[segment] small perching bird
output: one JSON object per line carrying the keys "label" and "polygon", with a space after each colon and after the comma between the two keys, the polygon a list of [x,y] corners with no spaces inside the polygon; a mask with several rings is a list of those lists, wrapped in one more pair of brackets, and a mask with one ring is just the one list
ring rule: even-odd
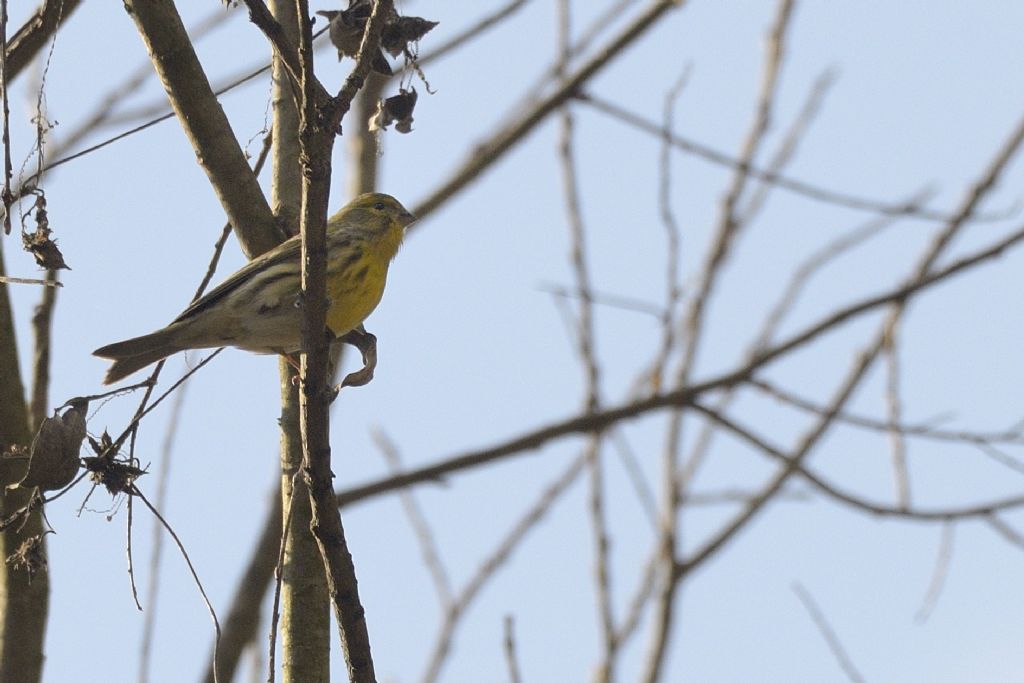
{"label": "small perching bird", "polygon": [[[144,367],[182,350],[231,346],[258,353],[294,354],[301,350],[300,265],[301,237],[295,236],[254,259],[189,307],[167,326],[153,333],[108,345],[94,351],[94,355],[114,360],[104,379],[104,384],[112,384]],[[357,197],[328,220],[326,236],[327,252],[327,326],[334,337],[340,337],[359,326],[381,301],[388,269],[402,242],[406,229],[416,218],[393,197],[379,193],[367,193]]]}

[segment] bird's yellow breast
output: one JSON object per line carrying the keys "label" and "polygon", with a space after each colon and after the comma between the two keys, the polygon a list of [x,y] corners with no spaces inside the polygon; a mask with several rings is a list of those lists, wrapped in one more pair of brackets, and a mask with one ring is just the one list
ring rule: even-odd
{"label": "bird's yellow breast", "polygon": [[329,305],[326,318],[328,326],[335,336],[341,336],[356,327],[368,317],[380,302],[385,288],[388,266],[395,255],[401,242],[403,231],[399,225],[377,240],[368,240],[358,247],[364,255],[356,261],[348,265],[336,274],[331,274],[328,267],[327,290]]}

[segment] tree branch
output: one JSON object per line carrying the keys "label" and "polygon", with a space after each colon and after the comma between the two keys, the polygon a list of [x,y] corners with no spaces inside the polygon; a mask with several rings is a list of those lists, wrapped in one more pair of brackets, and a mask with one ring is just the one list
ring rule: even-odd
{"label": "tree branch", "polygon": [[681,7],[684,3],[680,0],[658,0],[586,63],[565,79],[553,93],[539,102],[515,122],[498,131],[486,142],[475,147],[469,156],[457,170],[414,209],[413,213],[419,217],[420,221],[460,191],[501,158],[568,99],[577,94],[581,86],[624,52],[626,48],[646,33],[669,10]]}
{"label": "tree branch", "polygon": [[124,5],[136,24],[180,122],[229,219],[236,231],[244,252],[251,258],[276,246],[283,236],[258,183],[242,152],[225,114],[211,88],[172,0],[125,0]]}
{"label": "tree branch", "polygon": [[12,80],[18,76],[60,27],[80,5],[81,0],[46,0],[37,10],[8,41],[6,51],[8,79]]}

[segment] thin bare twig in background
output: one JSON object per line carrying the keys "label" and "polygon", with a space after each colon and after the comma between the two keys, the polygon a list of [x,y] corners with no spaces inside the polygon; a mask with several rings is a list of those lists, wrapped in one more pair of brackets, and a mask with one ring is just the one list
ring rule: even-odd
{"label": "thin bare twig in background", "polygon": [[[631,297],[591,290],[590,295],[591,304],[605,306],[622,310],[635,312],[660,319],[664,317],[663,309],[656,304]],[[573,300],[579,299],[579,293],[559,284],[542,282],[538,285],[537,289],[562,299]]]}
{"label": "thin bare twig in background", "polygon": [[671,149],[669,143],[673,130],[676,106],[688,83],[692,72],[692,65],[687,65],[665,95],[663,105],[663,124],[666,134],[663,138],[659,153],[659,171],[658,198],[660,219],[666,235],[666,247],[665,302],[661,311],[661,340],[648,377],[641,376],[641,381],[650,383],[657,392],[663,386],[666,365],[677,344],[676,327],[677,310],[682,296],[680,257],[682,241],[678,222],[672,204],[673,177]]}
{"label": "thin bare twig in background", "polygon": [[1024,535],[1023,535],[1001,519],[994,511],[983,515],[983,519],[986,524],[1000,534],[1006,540],[1024,550]]}
{"label": "thin bare twig in background", "polygon": [[[832,417],[841,410],[855,387],[861,382],[871,364],[881,350],[887,330],[899,316],[899,310],[893,309],[887,317],[874,341],[860,354],[836,392],[825,413],[816,426],[806,432],[788,457],[789,463],[765,486],[763,495],[752,501],[743,512],[677,568],[678,573],[685,574],[701,564],[712,555],[756,514],[789,476],[800,468],[810,449],[822,436],[832,422]],[[1024,122],[1015,130],[980,178],[968,189],[963,202],[948,225],[936,235],[931,246],[925,252],[907,282],[908,286],[927,278],[936,261],[954,237],[970,219],[980,203],[986,196],[1020,146],[1024,133]]]}
{"label": "thin bare twig in background", "polygon": [[[810,125],[816,120],[823,106],[825,98],[837,79],[833,71],[825,71],[813,83],[799,112],[794,118],[777,149],[765,166],[767,174],[778,176],[793,159],[801,142],[806,138]],[[750,224],[763,207],[767,199],[775,189],[775,184],[763,181],[759,181],[742,206],[737,209],[739,224]]]}
{"label": "thin bare twig in background", "polygon": [[798,582],[793,584],[792,589],[808,613],[817,628],[823,637],[837,662],[849,680],[855,683],[864,683],[864,679],[850,658],[834,630],[813,598],[803,585]]}
{"label": "thin bare twig in background", "polygon": [[[584,409],[590,413],[600,406],[600,371],[595,350],[595,334],[591,294],[592,284],[587,260],[586,231],[583,222],[578,175],[575,162],[573,113],[567,105],[561,107],[558,149],[570,242],[570,258],[578,299],[578,306],[575,336],[578,357],[584,373]],[[588,481],[587,503],[589,524],[594,544],[594,580],[602,643],[601,661],[595,674],[594,681],[605,682],[613,680],[616,656],[615,627],[611,590],[609,541],[604,496],[604,468],[601,456],[601,432],[590,436],[583,455],[587,463]],[[570,56],[571,17],[569,0],[561,0],[557,3],[558,29],[558,79],[564,82]]]}
{"label": "thin bare twig in background", "polygon": [[[433,582],[442,609],[450,610],[453,600],[451,582],[440,558],[435,537],[410,490],[400,490],[399,497],[403,508],[417,539],[423,561]],[[371,433],[371,437],[384,457],[391,471],[395,473],[403,470],[401,458],[395,445],[382,430],[374,429]]]}
{"label": "thin bare twig in background", "polygon": [[611,429],[609,433],[610,439],[626,472],[638,500],[651,526],[652,531],[656,531],[658,526],[657,502],[653,492],[639,464],[637,457],[624,434],[619,429]]}
{"label": "thin bare twig in background", "polygon": [[[140,683],[146,683],[149,679],[150,663],[158,604],[160,571],[163,546],[160,523],[154,524],[149,566],[149,582],[146,598],[147,608],[144,612],[137,678]],[[160,461],[157,478],[157,489],[155,499],[156,509],[165,509],[168,497],[171,456],[188,385],[184,385],[176,394],[170,410],[160,451]]]}
{"label": "thin bare twig in background", "polygon": [[[939,428],[930,422],[892,425],[887,419],[877,419],[847,411],[836,415],[836,419],[852,426],[883,433],[895,428],[904,436],[929,440],[964,443],[978,446],[999,443],[1018,445],[1024,445],[1024,430],[1019,424],[1005,430],[989,432],[980,432]],[[804,411],[820,415],[825,411],[824,407],[816,404],[776,385],[753,377],[747,384],[784,403]]]}
{"label": "thin bare twig in background", "polygon": [[[677,579],[687,575],[717,553],[743,528],[764,509],[766,503],[773,498],[792,475],[800,471],[812,450],[834,423],[834,416],[841,412],[855,389],[861,384],[869,369],[884,347],[885,340],[894,324],[899,320],[906,305],[906,299],[898,299],[892,304],[875,337],[856,357],[846,376],[835,390],[825,412],[814,425],[804,432],[786,458],[786,462],[763,488],[762,493],[752,499],[743,510],[702,545],[687,559],[678,563],[673,573]],[[987,168],[968,189],[952,220],[934,236],[932,243],[927,247],[906,281],[908,287],[924,282],[931,276],[935,264],[953,240],[966,226],[982,201],[986,198],[1024,141],[1024,119],[1021,119]]]}
{"label": "thin bare twig in background", "polygon": [[684,3],[677,0],[658,0],[606,44],[588,61],[567,77],[562,85],[511,123],[495,132],[486,142],[474,146],[473,151],[428,197],[415,206],[413,211],[421,220],[412,227],[424,224],[422,219],[445,203],[488,169],[513,147],[527,137],[535,128],[568,99],[576,94],[585,83],[624,52],[625,48],[647,33],[668,11],[681,7]]}
{"label": "thin bare twig in background", "polygon": [[942,527],[938,552],[935,563],[931,580],[926,593],[914,617],[915,623],[922,624],[929,619],[935,608],[945,586],[952,560],[955,532],[956,528],[954,522],[946,522]]}
{"label": "thin bare twig in background", "polygon": [[0,140],[4,148],[3,157],[3,172],[4,176],[2,192],[0,192],[0,199],[3,205],[3,225],[5,234],[11,234],[11,209],[13,201],[13,196],[11,187],[12,169],[10,134],[10,113],[8,93],[9,81],[7,70],[7,35],[8,13],[7,0],[0,0],[0,49],[0,94],[0,104],[2,104],[2,136]]}
{"label": "thin bare twig in background", "polygon": [[902,403],[900,385],[899,341],[900,325],[898,320],[891,327],[885,339],[884,354],[886,370],[886,385],[884,394],[889,424],[888,434],[894,483],[897,503],[902,506],[909,507],[911,499],[906,444],[899,426],[902,422]]}
{"label": "thin bare twig in background", "polygon": [[474,574],[457,593],[450,609],[444,614],[442,623],[434,642],[426,669],[421,679],[421,683],[435,683],[439,678],[441,670],[451,650],[455,631],[463,615],[487,583],[506,562],[525,537],[547,514],[555,503],[584,470],[585,458],[578,457],[541,492],[537,499],[523,514],[491,552],[483,560]]}
{"label": "thin bare twig in background", "polygon": [[[646,683],[656,683],[660,678],[675,617],[675,600],[681,576],[675,569],[678,559],[680,508],[685,489],[680,476],[684,410],[674,410],[669,415],[662,455],[662,490],[658,559],[662,567],[658,573],[661,582],[655,595],[654,614],[642,680]],[[673,376],[673,386],[678,389],[689,385],[704,331],[705,310],[722,271],[722,267],[744,225],[737,213],[738,204],[750,178],[745,172],[737,169],[721,202],[721,207],[710,250],[703,261],[697,284],[681,320],[682,354]],[[740,158],[743,165],[736,168],[749,167],[754,161],[770,125],[785,42],[792,16],[793,0],[783,0],[779,3],[768,39],[757,106],[749,131],[741,147]]]}
{"label": "thin bare twig in background", "polygon": [[[751,177],[815,201],[865,212],[891,216],[915,217],[934,222],[948,222],[953,215],[919,206],[908,206],[829,189],[807,182],[786,176],[772,174],[753,165],[746,165],[741,161],[701,143],[673,134],[670,138],[674,147],[722,167],[741,170]],[[659,138],[664,136],[665,132],[661,126],[623,108],[611,100],[589,93],[576,95],[576,99],[588,104],[595,109]],[[1017,209],[1012,208],[974,217],[973,220],[1001,220]]]}
{"label": "thin bare twig in background", "polygon": [[[953,507],[933,508],[907,508],[874,502],[839,488],[811,470],[794,453],[785,453],[734,420],[695,401],[691,406],[692,410],[712,420],[755,448],[759,452],[779,462],[789,474],[797,474],[814,486],[817,490],[839,503],[874,516],[895,518],[921,522],[943,522],[981,518],[985,518],[997,512],[1012,510],[1024,506],[1024,496],[1014,496]],[[748,504],[763,504],[762,500],[753,500],[761,494],[743,494],[742,501]],[[683,565],[680,571],[689,571],[690,567]],[[828,420],[828,411],[820,417]],[[776,500],[782,494],[781,489],[775,495]]]}
{"label": "thin bare twig in background", "polygon": [[[270,625],[268,653],[268,683],[274,683],[276,672],[276,647],[283,582],[283,573],[288,543],[290,537],[289,530],[292,524],[296,488],[301,476],[301,470],[296,469],[292,477],[291,494],[288,499],[288,506],[283,518],[283,527],[279,537],[277,557],[273,572],[275,579]],[[275,496],[279,510],[283,505],[280,496]]]}
{"label": "thin bare twig in background", "polygon": [[504,5],[493,11],[480,17],[454,36],[435,48],[418,60],[422,67],[433,61],[438,60],[484,34],[487,30],[494,27],[524,7],[531,0],[512,0]]}
{"label": "thin bare twig in background", "polygon": [[[232,681],[245,649],[250,649],[258,653],[262,652],[262,641],[257,637],[260,627],[263,598],[266,594],[278,560],[283,526],[282,499],[275,491],[268,502],[267,519],[233,596],[222,626],[222,633],[217,667],[220,680]],[[211,650],[205,672],[204,683],[213,683],[213,654]],[[273,640],[276,636],[277,613],[275,612],[270,651],[274,651]],[[279,603],[279,585],[275,590],[274,607]],[[255,671],[263,670],[261,666],[256,666]],[[273,654],[270,665],[273,671]]]}
{"label": "thin bare twig in background", "polygon": [[[52,324],[56,300],[57,287],[47,286],[42,289],[40,301],[34,309],[32,318],[33,340],[33,377],[30,404],[30,414],[32,421],[32,432],[36,431],[48,413],[51,357]],[[46,282],[57,283],[57,271],[49,268],[46,272]]]}
{"label": "thin bare twig in background", "polygon": [[[568,52],[569,59],[573,59],[585,53],[592,43],[607,30],[612,27],[629,6],[633,4],[638,0],[616,0],[600,13],[594,16],[588,25],[584,27],[576,41],[570,45]],[[521,112],[535,105],[544,91],[557,82],[560,72],[570,65],[557,56],[554,61],[535,78],[524,91],[525,93],[517,105],[511,106],[509,112]]]}
{"label": "thin bare twig in background", "polygon": [[188,568],[194,582],[205,604],[213,622],[215,630],[214,657],[214,683],[220,683],[216,673],[217,650],[220,640],[221,631],[218,618],[211,602],[204,588],[196,570],[181,540],[167,521],[134,484],[132,483],[129,495],[140,499],[165,529],[177,546]]}
{"label": "thin bare twig in background", "polygon": [[518,663],[514,631],[514,620],[512,615],[506,615],[503,621],[504,627],[503,649],[506,663],[509,674],[509,679],[510,683],[521,683],[522,680]]}
{"label": "thin bare twig in background", "polygon": [[[847,233],[828,242],[810,255],[795,268],[789,282],[766,317],[751,351],[757,351],[768,345],[773,339],[783,320],[793,309],[799,297],[813,276],[846,253],[864,244],[887,229],[893,227],[899,219],[899,215],[893,214],[874,218]],[[928,197],[930,193],[922,190],[900,205],[910,212],[920,206]]]}

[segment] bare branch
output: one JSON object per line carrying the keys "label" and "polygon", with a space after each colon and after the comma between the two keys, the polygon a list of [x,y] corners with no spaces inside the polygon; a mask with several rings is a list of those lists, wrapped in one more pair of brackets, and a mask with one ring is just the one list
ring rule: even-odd
{"label": "bare branch", "polygon": [[531,0],[511,0],[501,7],[483,16],[437,47],[419,60],[421,65],[425,65],[429,62],[439,59],[456,50],[485,33],[488,29],[492,28],[524,7]]}
{"label": "bare branch", "polygon": [[929,619],[937,604],[944,587],[952,559],[955,527],[952,522],[943,523],[938,553],[930,583],[922,602],[914,617],[916,623],[923,624]]}
{"label": "bare branch", "polygon": [[522,679],[517,661],[515,640],[514,635],[514,618],[510,615],[506,615],[504,621],[504,632],[503,647],[506,662],[509,673],[509,679],[510,683],[521,683]]}
{"label": "bare branch", "polygon": [[1006,540],[1024,550],[1024,535],[1014,529],[995,514],[996,510],[992,510],[988,514],[982,515],[986,524],[999,533]]}
{"label": "bare branch", "polygon": [[855,683],[864,683],[863,678],[846,652],[834,630],[821,610],[808,591],[799,583],[794,583],[792,589],[805,608],[821,634],[826,641],[837,662],[849,680]]}
{"label": "bare branch", "polygon": [[3,186],[0,196],[3,206],[3,226],[5,235],[11,233],[11,207],[14,200],[11,188],[12,170],[10,132],[10,115],[8,91],[10,79],[7,64],[7,35],[8,13],[7,0],[0,0],[0,91],[0,104],[2,104],[2,131],[0,135],[0,143],[3,147]]}
{"label": "bare branch", "polygon": [[[714,421],[763,453],[781,463],[788,472],[798,474],[822,493],[838,502],[862,512],[881,517],[901,518],[914,521],[940,522],[985,517],[999,511],[1009,510],[1024,506],[1024,496],[1016,496],[961,506],[929,509],[886,505],[874,502],[843,490],[807,468],[795,455],[785,453],[748,429],[741,426],[735,421],[698,403],[693,403],[690,408]],[[747,497],[747,503],[761,503],[759,495]],[[828,420],[827,414],[820,419]]]}
{"label": "bare branch", "polygon": [[[417,539],[424,564],[427,568],[433,582],[442,609],[450,609],[454,599],[451,582],[440,558],[435,537],[415,499],[410,491],[405,490],[398,492],[403,508]],[[391,471],[396,474],[403,469],[400,455],[393,442],[381,430],[375,429],[371,433],[372,438],[383,455]]]}
{"label": "bare branch", "polygon": [[657,0],[650,5],[647,10],[615,37],[590,60],[566,78],[562,85],[532,108],[516,121],[499,130],[486,142],[476,146],[472,153],[454,173],[412,211],[421,219],[416,225],[421,225],[424,218],[478,177],[489,168],[569,98],[574,96],[587,81],[623,53],[624,49],[641,37],[669,10],[678,8],[682,4],[677,0]]}
{"label": "bare branch", "polygon": [[[739,170],[753,178],[776,185],[780,188],[816,201],[861,211],[889,216],[910,216],[936,222],[947,222],[954,218],[950,214],[927,209],[922,207],[884,201],[832,190],[786,176],[775,174],[755,166],[745,165],[740,161],[726,154],[700,143],[675,134],[668,134],[673,146],[719,166]],[[668,135],[663,127],[619,106],[612,101],[592,94],[576,94],[577,99],[600,111],[659,138]],[[974,220],[992,220],[1004,218],[1007,212],[1003,211],[993,215],[975,216]]]}
{"label": "bare branch", "polygon": [[39,8],[6,43],[7,77],[12,81],[18,76],[62,25],[80,5],[81,0],[45,0]]}
{"label": "bare branch", "polygon": [[426,670],[422,678],[422,683],[433,683],[438,679],[443,665],[450,651],[455,630],[462,616],[486,584],[506,562],[525,537],[546,515],[553,505],[581,473],[585,464],[585,457],[576,457],[569,466],[544,489],[533,504],[528,508],[497,545],[491,553],[486,556],[474,574],[458,593],[451,607],[445,614],[443,623],[435,640]]}
{"label": "bare branch", "polygon": [[[51,355],[52,323],[56,299],[57,286],[45,286],[42,291],[40,301],[33,312],[32,325],[34,339],[33,350],[33,376],[30,414],[32,421],[32,431],[35,432],[48,413]],[[46,283],[58,284],[57,270],[49,269],[46,272]]]}
{"label": "bare branch", "polygon": [[329,111],[323,112],[324,99],[313,69],[312,31],[307,0],[298,0],[299,35],[298,54],[300,92],[299,123],[300,162],[302,166],[302,209],[300,218],[302,269],[302,340],[300,406],[303,464],[313,512],[311,527],[324,562],[329,590],[350,680],[356,683],[376,681],[365,615],[359,596],[353,561],[348,548],[339,511],[334,502],[329,434],[328,347],[326,320],[327,307],[326,282],[327,271],[326,220],[331,174],[331,153],[336,131],[371,68],[371,56],[377,54],[386,19],[394,10],[391,0],[377,0],[365,27],[355,66],[338,96],[330,102]]}
{"label": "bare branch", "polygon": [[[214,625],[215,632],[214,653],[213,660],[216,667],[221,631],[220,625],[215,611],[184,545],[175,531],[160,513],[135,486],[131,483],[129,494],[140,499],[169,534],[179,550],[187,566],[191,576],[203,600]],[[214,683],[220,683],[215,668],[214,673]]]}
{"label": "bare branch", "polygon": [[172,105],[238,236],[244,251],[250,258],[268,250],[281,241],[282,236],[267,202],[239,146],[229,123],[208,82],[172,0],[125,0],[125,6],[137,25],[170,98]]}

